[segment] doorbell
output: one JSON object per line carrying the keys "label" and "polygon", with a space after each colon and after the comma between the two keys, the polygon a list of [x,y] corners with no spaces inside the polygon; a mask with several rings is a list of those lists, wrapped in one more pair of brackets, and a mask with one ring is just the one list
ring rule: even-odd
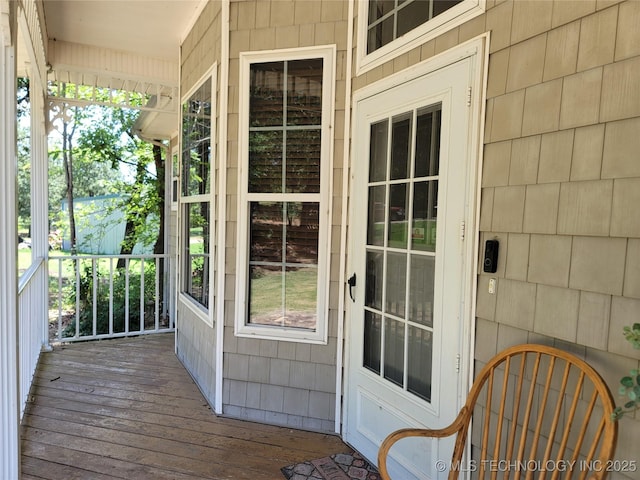
{"label": "doorbell", "polygon": [[497,271],[497,267],[499,244],[499,240],[487,240],[485,246],[484,260],[483,267],[483,271],[487,273],[494,273]]}

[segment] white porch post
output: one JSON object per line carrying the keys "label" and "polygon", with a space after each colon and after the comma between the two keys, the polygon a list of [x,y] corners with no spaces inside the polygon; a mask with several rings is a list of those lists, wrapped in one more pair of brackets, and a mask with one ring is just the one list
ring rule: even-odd
{"label": "white porch post", "polygon": [[[38,76],[38,68],[32,68],[30,80],[31,120],[31,205],[32,253],[35,259],[40,258],[48,259],[49,247],[48,236],[49,232],[48,217],[48,146],[46,128],[46,118],[48,114],[44,95],[45,89],[42,82]],[[42,318],[41,327],[41,338],[43,349],[47,351],[50,350],[48,328],[48,265],[46,260],[43,267],[46,274],[38,279],[39,284],[41,303],[37,310]]]}
{"label": "white porch post", "polygon": [[0,402],[0,478],[8,480],[18,480],[20,467],[19,422],[19,393],[17,274],[17,230],[16,207],[17,203],[16,113],[16,2],[8,0],[0,0]]}

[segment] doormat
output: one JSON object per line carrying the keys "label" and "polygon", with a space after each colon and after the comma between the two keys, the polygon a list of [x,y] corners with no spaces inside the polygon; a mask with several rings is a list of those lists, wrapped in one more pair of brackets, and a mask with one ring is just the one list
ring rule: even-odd
{"label": "doormat", "polygon": [[287,480],[379,480],[380,476],[376,468],[370,464],[360,455],[356,452],[349,454],[336,454],[322,458],[284,467],[281,470]]}

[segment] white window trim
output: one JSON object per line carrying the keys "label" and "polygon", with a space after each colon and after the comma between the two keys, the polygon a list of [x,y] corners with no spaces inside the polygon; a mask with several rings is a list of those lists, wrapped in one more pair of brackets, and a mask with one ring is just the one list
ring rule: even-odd
{"label": "white window trim", "polygon": [[[179,303],[187,308],[210,327],[214,327],[215,305],[215,277],[217,273],[214,262],[217,237],[216,238],[215,220],[216,216],[214,210],[216,203],[217,186],[215,182],[215,156],[217,152],[216,138],[217,116],[217,61],[198,80],[181,98],[180,105],[180,129],[178,151],[180,170],[182,166],[182,106],[203,84],[210,76],[211,86],[211,106],[212,110],[211,127],[211,156],[210,160],[211,190],[209,194],[183,197],[181,183],[182,173],[179,169],[178,196],[178,267],[177,287]],[[184,275],[183,258],[182,252],[185,239],[183,220],[183,208],[184,204],[199,202],[204,200],[210,202],[210,221],[212,225],[210,232],[210,265],[214,267],[209,269],[209,308],[205,307],[190,296],[183,292],[182,280]]]}
{"label": "white window trim", "polygon": [[[252,52],[244,52],[240,54],[239,77],[240,81],[239,110],[239,171],[238,188],[239,196],[238,219],[235,336],[242,337],[298,342],[304,343],[327,344],[328,328],[329,261],[330,259],[331,177],[333,169],[333,122],[335,110],[336,45],[323,46]],[[299,201],[320,201],[318,264],[317,321],[315,331],[282,327],[266,326],[247,324],[248,261],[249,243],[248,206],[253,194],[248,194],[249,95],[249,71],[251,64],[269,62],[323,58],[323,79],[321,159],[320,194],[301,194]],[[269,195],[261,195],[262,200],[267,199]]]}
{"label": "white window trim", "polygon": [[367,52],[368,11],[369,1],[358,2],[358,33],[356,67],[356,75],[360,75],[373,69],[454,28],[485,12],[486,8],[486,0],[465,0],[395,40],[369,54]]}

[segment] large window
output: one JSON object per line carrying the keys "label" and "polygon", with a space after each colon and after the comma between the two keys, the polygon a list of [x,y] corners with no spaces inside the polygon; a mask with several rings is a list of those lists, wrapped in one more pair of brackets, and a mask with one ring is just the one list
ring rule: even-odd
{"label": "large window", "polygon": [[328,176],[331,170],[328,121],[331,115],[333,74],[333,47],[283,52],[276,60],[260,54],[244,55],[241,68],[245,95],[241,122],[243,130],[243,162],[241,220],[239,251],[239,311],[243,312],[237,328],[238,334],[257,335],[269,338],[315,341],[325,341],[326,307],[328,204]]}
{"label": "large window", "polygon": [[213,266],[211,259],[211,239],[213,235],[213,224],[211,204],[212,193],[211,176],[212,165],[211,160],[213,146],[212,137],[212,99],[212,79],[210,75],[182,104],[182,149],[181,153],[182,167],[181,201],[182,229],[182,280],[181,291],[202,307],[208,310],[210,292],[214,291],[210,283],[210,270]]}
{"label": "large window", "polygon": [[359,2],[359,44],[358,67],[359,73],[369,70],[415,47],[420,44],[457,26],[484,11],[485,0],[371,0]]}

